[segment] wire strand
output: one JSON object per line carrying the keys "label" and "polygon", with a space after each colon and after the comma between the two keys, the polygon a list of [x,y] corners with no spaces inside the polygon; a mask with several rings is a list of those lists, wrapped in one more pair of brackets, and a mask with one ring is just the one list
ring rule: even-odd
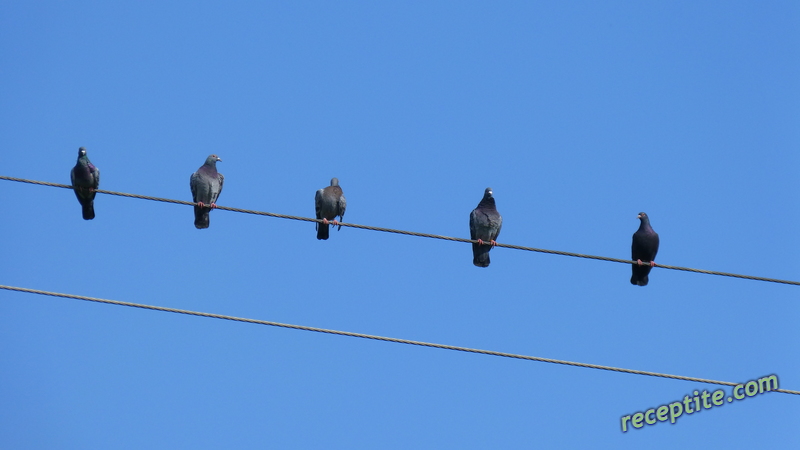
{"label": "wire strand", "polygon": [[[659,263],[653,267],[675,270],[760,281],[800,286],[800,281],[787,280],[747,275],[668,265]],[[509,244],[497,243],[496,246],[506,248],[542,253],[629,264],[637,264],[638,261],[616,258],[537,248]],[[476,244],[477,240],[401,230],[340,222],[340,226],[376,231],[459,242],[471,243]],[[217,206],[216,209],[249,214],[312,222],[323,223],[321,219],[312,218],[222,206]],[[193,202],[97,189],[96,192],[111,195],[193,206]],[[70,185],[17,178],[0,175],[0,179],[4,180],[62,188],[73,189]]]}
{"label": "wire strand", "polygon": [[[298,325],[209,313],[106,299],[17,287],[0,285],[0,289],[19,292],[64,298],[73,299],[173,313],[256,324],[358,338],[411,345],[472,353],[571,366],[648,376],[728,386],[737,386],[742,383],[714,380],[615,367],[524,355],[434,343],[366,334]],[[800,395],[800,391],[781,389],[776,389],[772,392]]]}

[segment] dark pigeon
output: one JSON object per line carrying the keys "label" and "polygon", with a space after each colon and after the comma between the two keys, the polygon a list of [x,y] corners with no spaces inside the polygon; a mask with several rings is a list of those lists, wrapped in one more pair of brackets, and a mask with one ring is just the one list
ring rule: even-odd
{"label": "dark pigeon", "polygon": [[[502,227],[502,218],[496,208],[495,201],[491,187],[486,189],[483,198],[476,208],[470,213],[470,235],[472,240],[479,240],[481,243],[473,243],[472,247],[474,259],[473,264],[479,267],[488,267],[490,264],[489,252],[492,247],[496,245],[496,240]],[[484,245],[484,241],[489,243],[492,245]]]}
{"label": "dark pigeon", "polygon": [[203,165],[194,173],[190,176],[190,186],[193,197],[195,219],[195,227],[198,229],[208,228],[210,223],[209,216],[210,209],[216,208],[216,202],[221,192],[224,180],[224,176],[216,171],[216,162],[221,160],[218,156],[213,154],[208,157]]}
{"label": "dark pigeon", "polygon": [[648,276],[652,267],[656,265],[654,261],[659,247],[659,236],[653,229],[650,224],[649,218],[646,213],[642,212],[637,216],[641,221],[639,229],[633,234],[632,245],[632,255],[631,259],[637,261],[638,265],[632,265],[632,271],[631,284],[641,286],[646,286],[649,281]]}
{"label": "dark pigeon", "polygon": [[329,229],[328,220],[333,220],[333,225],[341,227],[335,217],[339,216],[340,221],[343,217],[346,209],[346,200],[337,178],[332,178],[330,186],[317,190],[315,196],[315,202],[316,218],[323,221],[323,223],[316,222],[317,235],[317,239],[326,241],[329,237]]}
{"label": "dark pigeon", "polygon": [[93,206],[93,202],[96,195],[96,190],[99,186],[100,174],[99,169],[92,164],[86,154],[86,148],[80,147],[78,151],[78,157],[76,165],[71,169],[71,183],[76,196],[82,207],[82,215],[84,220],[91,220],[95,218],[95,214]]}

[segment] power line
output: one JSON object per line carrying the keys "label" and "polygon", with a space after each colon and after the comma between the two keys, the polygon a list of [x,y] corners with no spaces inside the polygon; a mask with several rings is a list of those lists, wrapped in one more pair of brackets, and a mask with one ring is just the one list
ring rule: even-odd
{"label": "power line", "polygon": [[[516,354],[426,342],[343,331],[253,319],[217,314],[172,308],[105,299],[17,287],[0,285],[0,289],[42,295],[80,300],[166,312],[249,323],[337,335],[404,344],[442,349],[510,358],[550,363],[633,374],[712,384],[728,386],[736,386],[742,383],[715,380],[614,367]],[[800,391],[781,389],[776,389],[773,391],[789,394],[800,395]]]}
{"label": "power line", "polygon": [[[786,280],[691,268],[659,264],[654,267],[667,269],[761,281],[800,286],[800,281]],[[507,244],[497,243],[496,246],[506,248],[550,254],[583,258],[627,264],[637,264],[637,261],[608,257],[553,250]],[[406,235],[477,244],[477,240],[423,233],[348,223],[341,222],[341,226]],[[218,205],[216,209],[236,212],[310,222],[323,222],[319,219],[311,218],[222,206]],[[111,195],[193,206],[193,202],[96,189],[96,192]],[[0,179],[4,180],[62,188],[73,189],[70,185],[10,177],[0,175]]]}

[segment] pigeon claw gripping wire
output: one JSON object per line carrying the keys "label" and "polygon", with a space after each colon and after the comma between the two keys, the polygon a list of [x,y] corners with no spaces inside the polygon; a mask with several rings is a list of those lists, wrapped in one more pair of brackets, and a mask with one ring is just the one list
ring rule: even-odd
{"label": "pigeon claw gripping wire", "polygon": [[323,223],[323,224],[328,225],[330,222],[329,223],[328,219],[324,218],[322,219]]}
{"label": "pigeon claw gripping wire", "polygon": [[210,205],[211,208],[213,209],[217,208],[217,205],[216,204],[212,202]]}
{"label": "pigeon claw gripping wire", "polygon": [[478,239],[478,244],[480,245],[484,245],[484,243],[482,239]]}
{"label": "pigeon claw gripping wire", "polygon": [[491,240],[491,242],[490,242],[492,247],[496,247],[497,246],[497,242],[495,240]]}
{"label": "pigeon claw gripping wire", "polygon": [[201,208],[205,207],[205,204],[202,202],[197,202],[197,206]]}

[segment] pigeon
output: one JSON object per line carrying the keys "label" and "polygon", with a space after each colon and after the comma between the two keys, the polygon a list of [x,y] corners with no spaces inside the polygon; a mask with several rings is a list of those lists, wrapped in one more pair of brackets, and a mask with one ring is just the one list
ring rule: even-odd
{"label": "pigeon", "polygon": [[[496,208],[492,190],[491,188],[486,188],[483,198],[476,208],[470,213],[470,239],[480,241],[472,244],[473,256],[473,265],[480,267],[488,267],[490,264],[489,252],[493,246],[497,245],[496,240],[502,227],[502,218]],[[490,245],[483,245],[486,240]]]}
{"label": "pigeon", "polygon": [[99,169],[92,164],[87,156],[85,147],[80,147],[78,151],[78,157],[76,165],[71,169],[71,183],[76,196],[82,207],[82,215],[84,220],[91,220],[95,218],[95,214],[93,206],[93,201],[96,195],[96,190],[99,186],[100,174]]}
{"label": "pigeon", "polygon": [[632,271],[631,284],[641,286],[646,286],[649,280],[648,275],[653,267],[656,265],[654,261],[659,247],[659,236],[653,229],[650,224],[649,218],[646,213],[642,212],[637,215],[641,222],[639,229],[633,235],[631,251],[632,255],[631,259],[637,261],[637,265],[632,265]]}
{"label": "pigeon", "polygon": [[208,157],[203,165],[195,172],[190,176],[190,186],[193,197],[195,219],[195,228],[200,229],[209,228],[209,214],[210,210],[217,207],[216,202],[221,192],[224,180],[224,176],[216,171],[216,162],[222,160],[216,155],[213,154]]}
{"label": "pigeon", "polygon": [[346,200],[340,187],[338,178],[331,178],[330,186],[317,190],[315,196],[315,202],[316,218],[323,221],[323,223],[316,222],[317,240],[327,240],[329,237],[329,229],[328,220],[333,220],[333,226],[339,225],[340,230],[341,226],[335,218],[338,214],[340,220],[343,219],[346,208]]}

